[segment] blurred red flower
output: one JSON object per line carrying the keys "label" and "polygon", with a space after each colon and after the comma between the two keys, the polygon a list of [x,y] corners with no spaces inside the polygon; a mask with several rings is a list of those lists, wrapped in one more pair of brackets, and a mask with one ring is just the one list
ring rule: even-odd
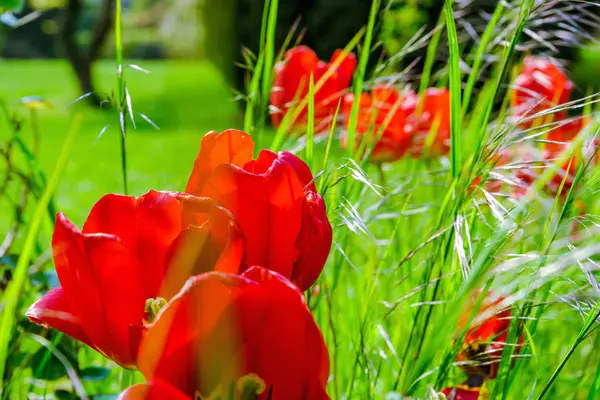
{"label": "blurred red flower", "polygon": [[[523,195],[536,179],[548,168],[554,168],[553,164],[561,158],[572,142],[576,138],[587,122],[584,116],[569,120],[562,120],[549,130],[543,144],[542,153],[536,152],[532,149],[524,148],[521,152],[510,151],[510,157],[521,162],[523,166],[514,172],[521,185],[516,195]],[[583,149],[575,149],[574,155],[563,163],[551,180],[546,185],[545,190],[554,197],[558,192],[564,179],[564,185],[560,195],[565,196],[573,184],[576,171],[582,158],[586,160],[599,144],[596,139],[583,144]],[[598,157],[592,159],[592,163],[598,163]]]}
{"label": "blurred red flower", "polygon": [[[513,83],[514,89],[512,90],[511,103],[513,109],[514,115],[520,118],[529,117],[561,104],[567,103],[574,87],[574,84],[567,77],[561,68],[548,59],[538,58],[531,56],[527,56],[524,61],[522,70]],[[533,121],[529,120],[519,123],[524,128],[528,128],[533,125]],[[562,120],[565,116],[565,112],[561,112],[554,115],[554,120]]]}
{"label": "blurred red flower", "polygon": [[149,382],[131,387],[121,395],[120,400],[198,399],[327,400],[326,386],[329,373],[329,360],[326,345],[305,303],[302,293],[284,277],[260,267],[253,267],[240,276],[220,273],[208,273],[190,278],[180,293],[165,307],[145,334],[140,347],[138,366]]}
{"label": "blurred red flower", "polygon": [[444,155],[448,153],[450,149],[450,92],[445,88],[428,88],[425,92],[421,100],[422,104],[418,106],[412,117],[408,120],[415,125],[411,150],[411,154],[416,157],[420,157],[429,144],[427,153],[433,154]]}
{"label": "blurred red flower", "polygon": [[[548,168],[552,167],[552,163],[562,157],[562,153],[567,150],[573,140],[574,140],[585,125],[584,118],[579,118],[566,122],[562,121],[557,127],[549,131],[543,146],[543,155],[544,159],[548,164]],[[567,160],[549,183],[548,188],[552,194],[557,194],[563,180],[565,181],[561,195],[566,195],[573,183],[578,165],[578,160],[581,159],[581,155],[577,156],[577,150],[571,159]]]}
{"label": "blurred red flower", "polygon": [[[54,328],[86,344],[124,367],[133,367],[136,351],[136,331],[149,317],[149,307],[155,302],[165,301],[178,292],[189,276],[211,270],[238,273],[237,269],[231,270],[231,265],[238,267],[244,254],[243,239],[231,215],[210,199],[198,199],[186,194],[152,191],[140,197],[123,196],[111,194],[100,199],[92,209],[81,232],[62,213],[58,214],[52,240],[54,262],[61,286],[51,290],[29,308],[26,314],[32,322]],[[183,226],[181,221],[184,207],[194,224]]]}
{"label": "blurred red flower", "polygon": [[[407,117],[414,113],[417,103],[417,95],[410,90],[403,94],[392,87],[386,86],[377,86],[369,93],[363,93],[360,98],[358,117],[356,129],[357,137],[355,138],[357,147],[365,140],[369,143],[379,138],[372,151],[369,160],[376,163],[394,161],[400,159],[409,148],[412,138],[412,125],[407,122]],[[342,112],[348,127],[350,114],[354,100],[354,94],[346,94],[343,99]],[[342,140],[342,147],[347,148],[347,135],[343,135]],[[364,140],[364,135],[370,136]]]}
{"label": "blurred red flower", "polygon": [[442,389],[441,392],[446,396],[447,400],[488,400],[487,392],[479,387],[469,387],[465,385],[461,385],[457,387],[450,387]]}
{"label": "blurred red flower", "polygon": [[[308,97],[310,77],[312,73],[315,87],[324,78],[321,88],[315,91],[314,100],[315,132],[327,131],[331,126],[333,117],[339,101],[350,84],[356,64],[356,56],[352,53],[345,53],[341,50],[336,50],[329,63],[320,60],[314,51],[305,46],[298,46],[287,51],[283,61],[277,64],[275,68],[275,81],[271,93],[271,116],[273,124],[276,128],[280,125],[285,114],[290,110],[294,111],[301,101]],[[292,123],[292,131],[301,131],[307,128],[308,107],[304,106],[296,119]],[[338,66],[332,65],[336,60],[340,60]]]}
{"label": "blurred red flower", "polygon": [[[488,296],[484,299],[474,320],[475,324],[466,333],[463,345],[456,360],[469,363],[459,365],[470,375],[477,375],[492,379],[496,377],[501,356],[507,341],[512,319],[512,313],[510,308],[498,309],[505,299],[501,298],[492,299],[493,293],[488,293]],[[459,322],[459,326],[465,326],[472,312],[471,308],[478,304],[473,298],[470,305]],[[523,341],[522,335],[519,341],[519,346]]]}
{"label": "blurred red flower", "polygon": [[319,276],[327,259],[332,241],[332,232],[323,200],[317,193],[310,168],[299,158],[288,152],[275,153],[265,149],[261,150],[257,159],[253,159],[254,144],[250,136],[241,131],[227,130],[222,133],[210,132],[204,137],[187,186],[187,192],[199,196],[212,198],[218,201],[234,215],[244,235],[247,253],[246,266],[260,265],[278,272],[293,282],[303,291],[309,288]]}

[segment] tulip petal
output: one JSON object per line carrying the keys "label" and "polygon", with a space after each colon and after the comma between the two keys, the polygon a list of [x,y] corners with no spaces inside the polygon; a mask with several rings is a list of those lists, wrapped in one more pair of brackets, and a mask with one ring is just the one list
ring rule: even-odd
{"label": "tulip petal", "polygon": [[194,167],[186,188],[186,192],[195,195],[202,195],[206,181],[212,172],[221,164],[232,164],[241,167],[252,160],[254,149],[254,144],[251,137],[245,133],[237,130],[230,129],[220,133],[210,132],[203,137],[201,144],[200,151],[194,163]]}
{"label": "tulip petal", "polygon": [[[177,296],[172,299],[153,324],[149,328],[140,348],[138,360],[138,367],[147,379],[152,380],[156,378],[164,380],[188,394],[192,394],[199,389],[198,384],[199,378],[198,373],[201,369],[204,356],[204,337],[212,331],[224,308],[228,306],[233,288],[242,285],[249,285],[250,281],[240,276],[212,272],[190,278]],[[227,342],[225,336],[222,341]]]}
{"label": "tulip petal", "polygon": [[283,162],[292,167],[296,173],[299,180],[301,184],[305,191],[309,191],[316,192],[317,190],[313,180],[314,179],[311,170],[305,162],[295,155],[289,152],[285,151],[281,151],[279,154],[279,159]]}
{"label": "tulip petal", "polygon": [[332,229],[328,219],[323,199],[318,195],[310,191],[304,199],[303,207],[302,226],[296,242],[296,247],[299,252],[299,258],[297,259],[291,279],[301,290],[306,290],[318,279],[326,262],[330,252],[332,241]]}
{"label": "tulip petal", "polygon": [[343,74],[342,83],[343,86],[346,87],[350,85],[354,71],[356,67],[357,63],[356,55],[351,52],[347,53],[341,49],[336,49],[331,58],[331,63],[334,63],[338,58],[342,58],[339,67]]}
{"label": "tulip petal", "polygon": [[[239,322],[239,329],[243,336],[243,345],[230,360],[229,376],[254,373],[271,386],[271,400],[283,400],[295,398],[309,398],[305,395],[324,391],[329,373],[329,358],[322,336],[311,314],[303,300],[302,294],[282,277],[259,268],[253,268],[244,277],[260,277],[258,284],[245,286],[237,290],[231,306],[225,310],[211,337],[207,342],[207,348],[217,348],[224,330],[220,325],[236,318]],[[237,372],[231,373],[232,368],[238,368]]]}
{"label": "tulip petal", "polygon": [[[249,173],[231,165],[221,165],[214,172],[205,186],[203,195],[216,199],[235,216],[246,240],[247,253],[247,261],[249,265],[267,263],[269,247],[269,220],[270,216],[268,192],[266,179],[262,176]],[[291,264],[289,267],[291,272]]]}
{"label": "tulip petal", "polygon": [[92,208],[82,230],[83,234],[101,233],[110,234],[119,237],[123,242],[134,246],[136,242],[137,231],[136,198],[131,196],[127,196],[115,194],[109,194],[102,197]]}
{"label": "tulip petal", "polygon": [[293,169],[278,158],[264,175],[255,175],[230,165],[221,165],[214,173],[206,185],[206,191],[202,194],[216,199],[235,216],[246,239],[247,265],[262,265],[272,269],[286,276],[291,276],[294,261],[297,255],[294,244],[301,227],[302,200],[304,196],[303,188]]}
{"label": "tulip petal", "polygon": [[189,277],[212,271],[227,273],[238,274],[242,265],[242,261],[244,254],[244,248],[243,237],[238,229],[230,225],[230,231],[228,237],[219,237],[224,233],[219,231],[227,228],[227,223],[231,223],[231,220],[224,220],[217,217],[212,217],[213,221],[208,221],[202,226],[191,226],[180,234],[173,243],[167,258],[168,269],[160,296],[169,299],[177,294]]}
{"label": "tulip petal", "polygon": [[59,286],[50,290],[27,310],[26,316],[34,323],[54,328],[75,339],[84,343],[93,348],[94,346],[86,335],[82,328],[78,317],[73,312],[69,306],[65,297],[62,287]]}
{"label": "tulip petal", "polygon": [[52,244],[55,267],[68,305],[79,319],[84,332],[96,349],[102,352],[109,348],[110,341],[104,317],[104,310],[101,302],[95,275],[83,247],[83,237],[79,230],[60,212],[57,217],[52,239]]}
{"label": "tulip petal", "polygon": [[151,191],[140,197],[125,196],[112,194],[104,196],[92,209],[83,229],[83,233],[103,233],[115,235],[127,246],[137,252],[137,256],[144,269],[141,279],[143,280],[146,298],[153,297],[158,293],[164,274],[165,256],[170,245],[181,229],[181,205],[176,193]]}
{"label": "tulip petal", "polygon": [[148,383],[135,385],[122,392],[117,400],[193,400],[193,399],[169,384],[158,381],[148,382]]}
{"label": "tulip petal", "polygon": [[144,283],[145,295],[148,298],[156,295],[160,289],[165,272],[165,260],[168,249],[181,230],[181,217],[182,207],[181,203],[173,193],[149,191],[149,193],[138,198],[137,209],[138,222],[137,227],[138,234],[137,255],[142,271],[141,279]]}
{"label": "tulip petal", "polygon": [[117,236],[102,234],[90,234],[84,236],[84,247],[94,271],[98,285],[100,297],[104,308],[104,316],[112,344],[110,357],[122,365],[128,366],[133,364],[133,358],[130,351],[129,334],[129,326],[141,324],[143,318],[146,299],[142,286],[138,284],[142,274],[137,259],[130,249]]}

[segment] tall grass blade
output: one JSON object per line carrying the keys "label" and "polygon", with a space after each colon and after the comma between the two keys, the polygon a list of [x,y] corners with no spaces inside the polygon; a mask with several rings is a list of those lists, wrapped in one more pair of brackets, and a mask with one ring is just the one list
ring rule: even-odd
{"label": "tall grass blade", "polygon": [[356,131],[358,120],[358,116],[360,104],[360,100],[366,75],[368,61],[370,56],[375,22],[379,7],[379,0],[373,0],[371,6],[365,37],[359,60],[358,72],[355,77],[354,84],[354,97],[355,101],[353,102],[349,118],[347,133],[347,155],[353,159],[356,148],[355,143]]}
{"label": "tall grass blade", "polygon": [[128,194],[127,162],[126,145],[126,130],[127,124],[125,116],[126,112],[127,104],[125,97],[125,84],[123,58],[122,27],[122,0],[116,0],[115,21],[115,54],[117,71],[116,82],[116,96],[117,100],[116,104],[119,121],[119,125],[121,130],[120,140],[121,162],[121,170],[123,181],[124,194]]}
{"label": "tall grass blade", "polygon": [[[15,326],[17,307],[21,292],[27,281],[28,268],[33,255],[37,236],[43,222],[47,207],[58,184],[65,168],[75,139],[80,127],[82,118],[81,114],[76,114],[72,122],[53,172],[36,207],[28,229],[24,244],[11,281],[2,297],[2,308],[0,331],[0,379],[4,376],[9,346]],[[0,392],[4,385],[0,385]]]}
{"label": "tall grass blade", "polygon": [[450,102],[451,154],[451,169],[452,177],[456,178],[459,176],[462,164],[461,121],[461,85],[460,62],[460,52],[458,43],[458,39],[452,6],[452,0],[446,0],[445,7],[446,24],[449,44],[449,80]]}
{"label": "tall grass blade", "polygon": [[306,138],[306,163],[312,168],[313,156],[314,143],[315,125],[315,109],[314,86],[314,77],[311,73],[309,81],[308,104],[308,118]]}

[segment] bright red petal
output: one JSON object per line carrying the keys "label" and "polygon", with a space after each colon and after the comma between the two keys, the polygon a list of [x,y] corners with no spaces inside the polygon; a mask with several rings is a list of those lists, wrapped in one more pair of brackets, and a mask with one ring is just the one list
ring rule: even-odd
{"label": "bright red petal", "polygon": [[210,132],[203,137],[201,145],[200,151],[195,161],[193,170],[187,185],[186,192],[195,195],[201,195],[204,191],[204,186],[209,176],[219,165],[226,164],[232,164],[240,167],[244,165],[252,159],[254,150],[254,144],[252,138],[244,132],[231,129],[220,133]]}
{"label": "bright red petal", "polygon": [[181,221],[182,205],[175,193],[152,191],[138,198],[137,207],[138,224],[137,228],[138,234],[137,255],[142,271],[142,280],[144,284],[146,298],[155,297],[161,287],[165,272],[165,258],[170,245],[180,232],[182,228]]}
{"label": "bright red petal", "polygon": [[92,209],[83,229],[83,233],[98,233],[111,234],[119,238],[138,258],[144,269],[144,273],[141,277],[147,298],[156,297],[164,275],[164,262],[166,253],[170,245],[181,229],[181,207],[177,193],[151,191],[140,197],[125,196],[112,194],[105,196],[98,201]]}
{"label": "bright red petal", "polygon": [[296,242],[296,247],[299,253],[299,257],[296,261],[291,279],[302,290],[308,289],[318,278],[322,271],[330,252],[332,241],[332,229],[328,219],[324,203],[321,197],[313,192],[309,192],[305,197],[303,205],[302,227]]}
{"label": "bright red petal", "polygon": [[134,365],[134,361],[130,352],[129,333],[129,326],[141,324],[143,318],[146,298],[142,285],[139,284],[142,276],[140,265],[131,250],[116,236],[101,234],[90,234],[84,236],[84,247],[94,271],[99,291],[100,298],[104,307],[104,317],[112,347],[103,350],[112,358],[120,364],[126,366]]}
{"label": "bright red petal", "polygon": [[169,384],[158,381],[154,381],[143,384],[138,384],[131,387],[124,391],[118,398],[118,400],[194,400],[193,398],[188,396]]}
{"label": "bright red petal", "polygon": [[212,174],[201,195],[213,198],[218,201],[235,216],[246,240],[247,256],[247,263],[251,265],[267,263],[269,248],[269,227],[270,215],[269,202],[266,179],[260,175],[255,175],[231,165],[221,165]]}
{"label": "bright red petal", "polygon": [[215,271],[226,273],[238,274],[244,266],[242,263],[244,256],[245,249],[243,236],[231,218],[222,212],[211,213],[210,220],[205,222],[202,226],[190,226],[174,241],[167,258],[168,269],[163,287],[161,291],[161,297],[169,299],[179,292],[184,283],[192,276],[208,272]]}
{"label": "bright red petal", "polygon": [[271,400],[284,400],[294,398],[307,398],[306,394],[324,391],[329,373],[329,360],[327,350],[320,332],[300,293],[281,277],[257,268],[252,270],[244,276],[251,277],[260,274],[263,280],[257,285],[248,285],[237,290],[237,295],[234,301],[235,306],[231,311],[238,317],[244,345],[231,362],[243,367],[242,374],[255,373],[264,380],[268,387],[272,387]]}
{"label": "bright red petal", "polygon": [[105,320],[105,311],[102,304],[95,275],[83,247],[83,236],[79,231],[63,214],[58,213],[52,240],[52,244],[55,267],[68,305],[79,319],[84,332],[96,349],[103,351],[110,348],[110,339]]}
{"label": "bright red petal", "polygon": [[94,346],[86,335],[82,328],[78,317],[73,312],[67,303],[62,287],[57,287],[47,292],[42,298],[37,301],[27,310],[26,315],[32,322],[56,329],[73,338],[84,343],[93,348]]}
{"label": "bright red petal", "polygon": [[343,76],[342,81],[343,86],[347,87],[351,82],[354,71],[356,67],[357,63],[356,55],[352,52],[348,53],[341,49],[337,49],[333,54],[331,58],[331,63],[335,62],[338,58],[342,57],[339,67],[342,72]]}
{"label": "bright red petal", "polygon": [[316,188],[311,170],[305,162],[297,156],[289,152],[285,151],[281,151],[278,155],[280,160],[293,168],[299,180],[305,191],[309,191],[316,192]]}
{"label": "bright red petal", "polygon": [[[138,367],[148,380],[162,379],[189,395],[193,395],[199,388],[200,378],[197,372],[202,370],[202,363],[205,356],[203,350],[207,348],[203,343],[203,338],[214,329],[216,322],[220,318],[223,309],[229,305],[233,287],[250,284],[248,280],[239,276],[216,273],[209,273],[190,278],[182,290],[159,315],[158,319],[150,327],[141,345],[138,360]],[[222,338],[226,343],[230,337]]]}

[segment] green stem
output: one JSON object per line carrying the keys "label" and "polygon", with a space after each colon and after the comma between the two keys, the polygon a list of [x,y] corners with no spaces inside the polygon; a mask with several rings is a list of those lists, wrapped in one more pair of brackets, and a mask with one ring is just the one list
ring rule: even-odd
{"label": "green stem", "polygon": [[127,125],[125,112],[126,105],[125,98],[125,86],[123,60],[122,29],[122,0],[116,0],[115,31],[115,43],[117,74],[117,86],[116,90],[117,100],[117,107],[120,131],[121,131],[120,139],[121,165],[123,180],[124,194],[128,194],[127,164],[126,145],[126,131]]}

